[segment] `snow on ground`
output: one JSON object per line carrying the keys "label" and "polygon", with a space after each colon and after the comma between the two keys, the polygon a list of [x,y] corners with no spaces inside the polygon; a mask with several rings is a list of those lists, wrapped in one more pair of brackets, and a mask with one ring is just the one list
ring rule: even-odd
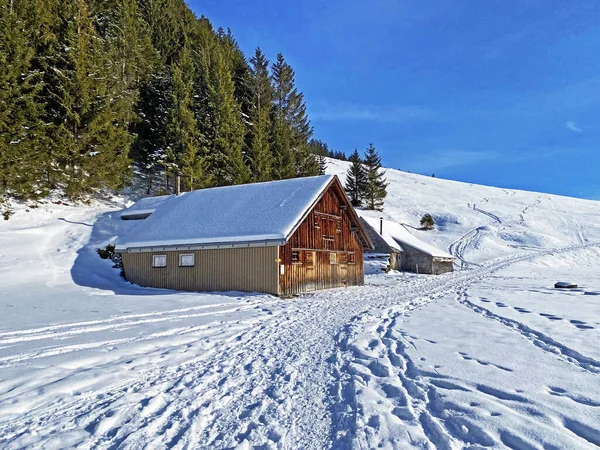
{"label": "snow on ground", "polygon": [[[22,204],[10,220],[0,222],[0,448],[256,448],[260,449],[437,448],[585,449],[600,446],[600,306],[598,267],[600,260],[600,206],[598,202],[484,187],[389,171],[390,193],[383,216],[415,226],[423,213],[432,213],[439,227],[435,232],[413,231],[418,238],[451,252],[464,261],[462,270],[440,276],[380,272],[382,259],[369,259],[365,286],[331,290],[287,300],[261,294],[223,293],[184,293],[135,287],[123,280],[109,262],[99,259],[95,251],[129,232],[137,223],[118,219],[127,199],[109,198],[84,206],[45,203],[34,209]],[[552,287],[555,281],[576,281],[581,289],[560,292]],[[330,170],[342,174],[346,164],[333,162]]]}

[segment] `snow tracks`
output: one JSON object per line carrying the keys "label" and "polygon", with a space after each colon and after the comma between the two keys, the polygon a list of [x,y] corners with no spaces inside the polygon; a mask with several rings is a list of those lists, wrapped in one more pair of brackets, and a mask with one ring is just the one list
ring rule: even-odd
{"label": "snow tracks", "polygon": [[[404,301],[382,311],[357,316],[338,334],[338,347],[334,360],[338,382],[332,393],[338,402],[333,409],[333,448],[342,450],[354,446],[358,448],[434,448],[442,449],[478,448],[498,445],[497,436],[489,433],[460,406],[445,399],[444,392],[461,392],[475,396],[482,393],[487,398],[508,404],[523,405],[522,409],[534,411],[523,396],[497,389],[486,384],[466,385],[436,371],[439,366],[423,371],[414,357],[418,346],[436,344],[435,340],[424,342],[404,331],[399,322],[416,309],[454,291],[458,301],[487,319],[495,320],[518,333],[534,345],[562,360],[595,376],[600,372],[600,363],[575,351],[543,334],[515,321],[498,316],[468,301],[467,286],[513,264],[545,255],[574,251],[598,245],[598,243],[572,246],[505,258],[484,264],[476,269],[459,273],[436,288],[432,287],[411,300],[408,292],[404,293]],[[500,432],[500,441],[510,449],[533,448],[518,435],[506,429]],[[504,365],[473,358],[465,353],[459,353],[461,358],[502,373],[513,372]],[[576,431],[566,426],[569,419],[565,419],[565,426],[583,439],[593,442],[586,426],[576,421]]]}
{"label": "snow tracks", "polygon": [[[63,395],[48,402],[39,401],[28,410],[0,424],[0,448],[77,446],[102,449],[175,448],[270,448],[301,449],[346,448],[352,442],[370,441],[365,434],[380,427],[378,407],[389,403],[394,417],[411,423],[407,433],[396,435],[397,430],[387,430],[394,442],[451,449],[470,442],[487,442],[485,432],[472,423],[441,421],[442,409],[432,385],[441,384],[451,389],[453,383],[433,373],[425,374],[418,370],[406,351],[411,342],[394,328],[397,315],[420,307],[450,292],[463,292],[467,286],[511,264],[543,254],[571,250],[596,244],[518,255],[489,262],[475,269],[436,277],[419,277],[411,284],[353,287],[304,296],[292,301],[275,300],[270,310],[243,323],[224,324],[218,319],[209,326],[210,344],[204,329],[169,328],[178,315],[203,315],[202,308],[134,316],[126,318],[2,333],[0,340],[35,340],[62,333],[73,337],[95,327],[107,332],[145,321],[162,321],[164,335],[183,333],[194,338],[187,347],[179,340],[166,344],[155,335],[146,353],[135,356],[151,361],[125,380],[112,380],[101,388],[75,391],[75,395]],[[361,380],[376,383],[381,398],[359,404]],[[85,372],[112,371],[116,363],[96,360],[86,362]],[[369,321],[369,311],[375,311],[384,318],[357,338],[353,334]],[[583,366],[587,362],[573,354],[564,354]],[[44,354],[24,355],[31,360],[43,361]],[[14,358],[1,361],[5,366],[23,362]],[[126,367],[131,360],[124,358],[116,362]],[[178,360],[168,359],[171,352],[179,352]],[[386,381],[395,377],[401,380],[400,385]],[[126,350],[131,343],[118,342]],[[462,425],[470,430],[469,435],[464,434]],[[70,383],[68,374],[62,382]]]}
{"label": "snow tracks", "polygon": [[[466,267],[473,265],[477,266],[477,264],[470,262],[465,259],[465,252],[470,247],[476,247],[477,243],[479,240],[492,224],[502,224],[502,220],[496,215],[477,207],[475,203],[472,206],[473,210],[478,212],[492,219],[493,221],[488,224],[479,226],[468,231],[448,246],[448,252],[460,260],[463,266]],[[489,201],[486,197],[485,202]]]}

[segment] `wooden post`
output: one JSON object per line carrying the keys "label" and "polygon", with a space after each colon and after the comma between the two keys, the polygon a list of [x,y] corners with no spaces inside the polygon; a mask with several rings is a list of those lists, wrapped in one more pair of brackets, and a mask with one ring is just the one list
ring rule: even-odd
{"label": "wooden post", "polygon": [[180,195],[181,191],[181,177],[178,173],[176,176],[176,195]]}
{"label": "wooden post", "polygon": [[380,217],[380,235],[382,235],[383,231],[383,217]]}

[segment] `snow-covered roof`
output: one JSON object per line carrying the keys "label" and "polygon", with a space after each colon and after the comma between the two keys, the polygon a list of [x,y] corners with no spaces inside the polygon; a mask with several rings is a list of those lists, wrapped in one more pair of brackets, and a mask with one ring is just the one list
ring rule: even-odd
{"label": "snow-covered roof", "polygon": [[[429,244],[422,241],[415,236],[403,225],[399,223],[387,220],[383,220],[383,233],[380,235],[391,248],[398,248],[398,244],[405,245],[415,248],[431,256],[441,258],[450,258],[454,259],[454,256]],[[379,232],[381,219],[377,218],[369,217],[360,214],[360,217],[370,226]]]}
{"label": "snow-covered roof", "polygon": [[151,197],[143,198],[139,200],[131,206],[121,212],[121,218],[123,219],[148,217],[150,215],[159,207],[166,201],[171,198],[176,197],[173,195],[165,195],[163,196]]}
{"label": "snow-covered roof", "polygon": [[165,201],[146,219],[137,226],[127,235],[118,240],[117,245],[118,249],[170,246],[261,243],[260,245],[282,245],[291,234],[312,205],[319,199],[322,192],[335,177],[332,175],[318,176],[251,184],[212,188],[184,193]]}
{"label": "snow-covered roof", "polygon": [[374,252],[403,252],[403,250],[398,242],[394,240],[392,236],[387,233],[380,234],[379,231],[380,228],[379,221],[377,222],[377,226],[374,225],[375,222],[369,222],[364,216],[360,216],[360,218],[363,223],[370,238],[373,243],[375,248]]}

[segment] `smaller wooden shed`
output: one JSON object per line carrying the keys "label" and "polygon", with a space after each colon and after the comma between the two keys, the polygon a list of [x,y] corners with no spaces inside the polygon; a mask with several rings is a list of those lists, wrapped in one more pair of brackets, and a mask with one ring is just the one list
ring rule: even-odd
{"label": "smaller wooden shed", "polygon": [[192,291],[232,291],[263,292],[279,295],[288,295],[341,286],[364,284],[364,249],[371,249],[372,245],[338,178],[331,175],[320,176],[206,189],[160,199],[154,204],[150,201],[128,209],[129,215],[139,219],[148,214],[129,234],[117,240],[117,251],[121,254],[125,277],[133,283],[143,286]]}
{"label": "smaller wooden shed", "polygon": [[435,275],[454,271],[454,256],[429,244],[422,241],[415,236],[403,225],[396,222],[361,215],[361,221],[374,245],[375,252],[390,254],[390,265],[392,269],[425,274],[431,274]]}

